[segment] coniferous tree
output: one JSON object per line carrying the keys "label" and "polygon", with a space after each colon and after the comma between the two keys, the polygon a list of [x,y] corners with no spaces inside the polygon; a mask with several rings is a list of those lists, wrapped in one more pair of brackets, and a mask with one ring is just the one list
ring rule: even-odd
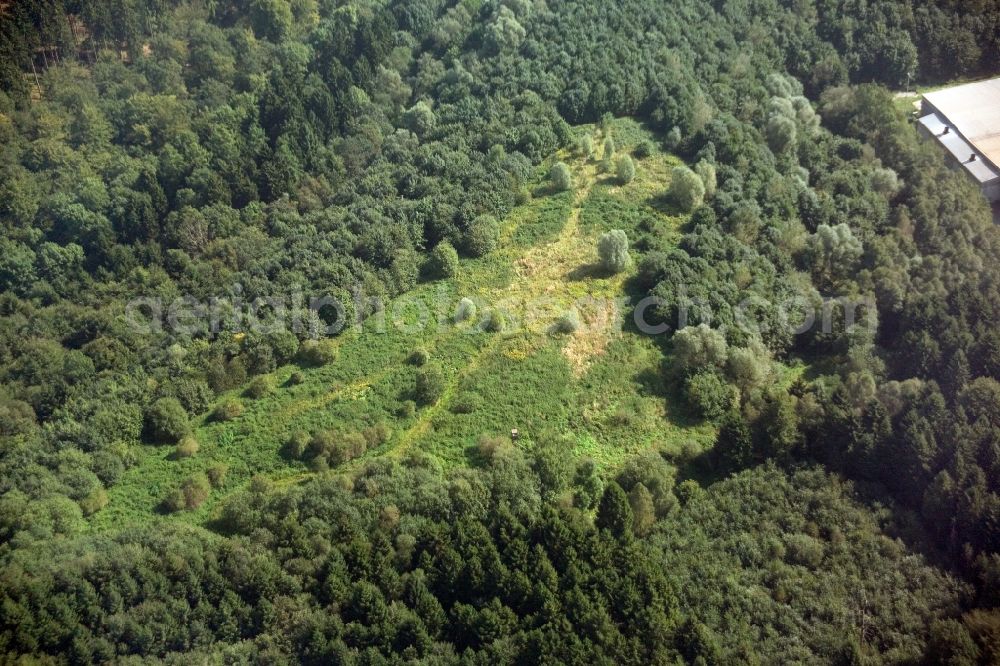
{"label": "coniferous tree", "polygon": [[608,530],[611,534],[620,539],[632,534],[634,520],[631,507],[627,496],[623,489],[617,483],[613,481],[606,486],[598,508],[595,524],[599,529]]}

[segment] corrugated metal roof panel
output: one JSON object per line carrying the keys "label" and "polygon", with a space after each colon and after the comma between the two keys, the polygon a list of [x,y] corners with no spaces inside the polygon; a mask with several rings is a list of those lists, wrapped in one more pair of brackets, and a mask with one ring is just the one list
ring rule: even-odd
{"label": "corrugated metal roof panel", "polygon": [[[980,183],[986,183],[1000,177],[1000,171],[979,155],[975,161],[969,161],[971,155],[978,152],[957,130],[940,115],[933,113],[920,117],[919,122],[928,133],[935,137],[938,142]],[[944,133],[947,127],[948,132]]]}
{"label": "corrugated metal roof panel", "polygon": [[993,163],[994,167],[1000,167],[1000,77],[966,84],[924,94],[924,98],[984,156]]}

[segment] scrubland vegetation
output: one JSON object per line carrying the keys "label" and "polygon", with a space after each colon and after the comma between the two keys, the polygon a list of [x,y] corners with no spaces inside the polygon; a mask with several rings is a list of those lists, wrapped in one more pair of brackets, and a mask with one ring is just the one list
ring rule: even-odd
{"label": "scrubland vegetation", "polygon": [[[0,659],[16,662],[313,663],[996,663],[1000,658],[1000,338],[1000,238],[984,201],[905,120],[888,89],[986,74],[1000,62],[1000,9],[995,2],[545,2],[256,0],[236,3],[48,2],[0,5]],[[248,326],[251,311],[266,325],[287,315],[271,298],[304,311],[294,326]]]}

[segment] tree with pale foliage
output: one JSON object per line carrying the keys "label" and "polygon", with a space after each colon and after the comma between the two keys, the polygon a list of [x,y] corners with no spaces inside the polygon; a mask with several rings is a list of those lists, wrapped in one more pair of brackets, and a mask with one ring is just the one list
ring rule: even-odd
{"label": "tree with pale foliage", "polygon": [[689,212],[702,203],[706,192],[702,179],[692,170],[683,166],[673,168],[668,196],[682,211]]}
{"label": "tree with pale foliage", "polygon": [[635,484],[628,496],[633,516],[633,530],[637,536],[641,537],[646,535],[652,527],[656,518],[653,497],[647,487],[641,482]]}
{"label": "tree with pale foliage", "polygon": [[573,188],[572,176],[568,166],[562,162],[558,162],[550,169],[550,179],[555,190],[560,191],[567,191]]}
{"label": "tree with pale foliage", "polygon": [[604,141],[603,146],[602,159],[609,162],[614,156],[616,152],[616,145],[614,140],[611,136],[607,136]]}
{"label": "tree with pale foliage", "polygon": [[505,51],[516,50],[526,36],[526,31],[509,7],[501,7],[487,28],[484,38],[484,44],[488,52],[495,55]]}
{"label": "tree with pale foliage", "polygon": [[436,123],[436,118],[434,113],[430,107],[425,101],[421,100],[412,107],[404,112],[403,117],[404,126],[418,136],[423,136],[429,132],[433,128]]}
{"label": "tree with pale foliage", "polygon": [[745,393],[755,388],[762,386],[770,373],[770,355],[759,340],[752,340],[748,347],[730,348],[726,365],[727,376]]}
{"label": "tree with pale foliage", "polygon": [[797,138],[797,128],[794,120],[788,116],[776,113],[769,118],[767,124],[765,131],[768,145],[774,153],[779,154],[789,149],[795,145]]}
{"label": "tree with pale foliage", "polygon": [[604,234],[599,238],[597,247],[602,267],[610,273],[619,273],[626,269],[630,261],[628,237],[623,230],[617,229]]}
{"label": "tree with pale foliage", "polygon": [[816,232],[808,240],[808,252],[813,272],[818,282],[826,287],[832,287],[841,279],[852,275],[863,252],[863,246],[846,223],[841,223],[834,226],[819,224]]}
{"label": "tree with pale foliage", "polygon": [[890,199],[897,194],[902,187],[902,183],[895,171],[889,168],[883,167],[878,167],[873,170],[871,177],[871,184],[873,189]]}
{"label": "tree with pale foliage", "polygon": [[616,173],[618,180],[621,184],[628,184],[634,179],[636,171],[634,163],[631,157],[627,155],[624,155],[617,160]]}
{"label": "tree with pale foliage", "polygon": [[719,331],[710,327],[706,323],[702,323],[697,326],[688,326],[675,332],[672,339],[675,360],[681,372],[686,375],[714,367],[722,367],[728,359],[728,346],[724,335]]}
{"label": "tree with pale foliage", "polygon": [[710,198],[714,195],[717,188],[717,176],[715,166],[703,158],[695,165],[694,172],[701,178],[705,191],[705,196]]}

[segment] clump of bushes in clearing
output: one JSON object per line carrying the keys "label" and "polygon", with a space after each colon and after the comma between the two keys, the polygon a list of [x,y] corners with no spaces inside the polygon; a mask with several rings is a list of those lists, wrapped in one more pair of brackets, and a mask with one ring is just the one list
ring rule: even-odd
{"label": "clump of bushes in clearing", "polygon": [[164,507],[171,512],[178,512],[184,510],[193,510],[199,507],[209,497],[212,486],[207,475],[199,473],[185,479],[180,487],[170,492],[164,502]]}
{"label": "clump of bushes in clearing", "polygon": [[306,340],[302,342],[298,352],[298,358],[303,364],[314,366],[321,366],[329,364],[336,360],[338,353],[335,340],[328,338],[317,340]]}
{"label": "clump of bushes in clearing", "polygon": [[218,421],[225,422],[234,420],[242,415],[244,411],[244,407],[241,401],[234,398],[230,398],[223,401],[217,405],[213,412],[213,418]]}
{"label": "clump of bushes in clearing", "polygon": [[258,376],[250,383],[245,392],[246,396],[253,399],[259,399],[271,394],[274,390],[273,382],[271,378],[267,376]]}

